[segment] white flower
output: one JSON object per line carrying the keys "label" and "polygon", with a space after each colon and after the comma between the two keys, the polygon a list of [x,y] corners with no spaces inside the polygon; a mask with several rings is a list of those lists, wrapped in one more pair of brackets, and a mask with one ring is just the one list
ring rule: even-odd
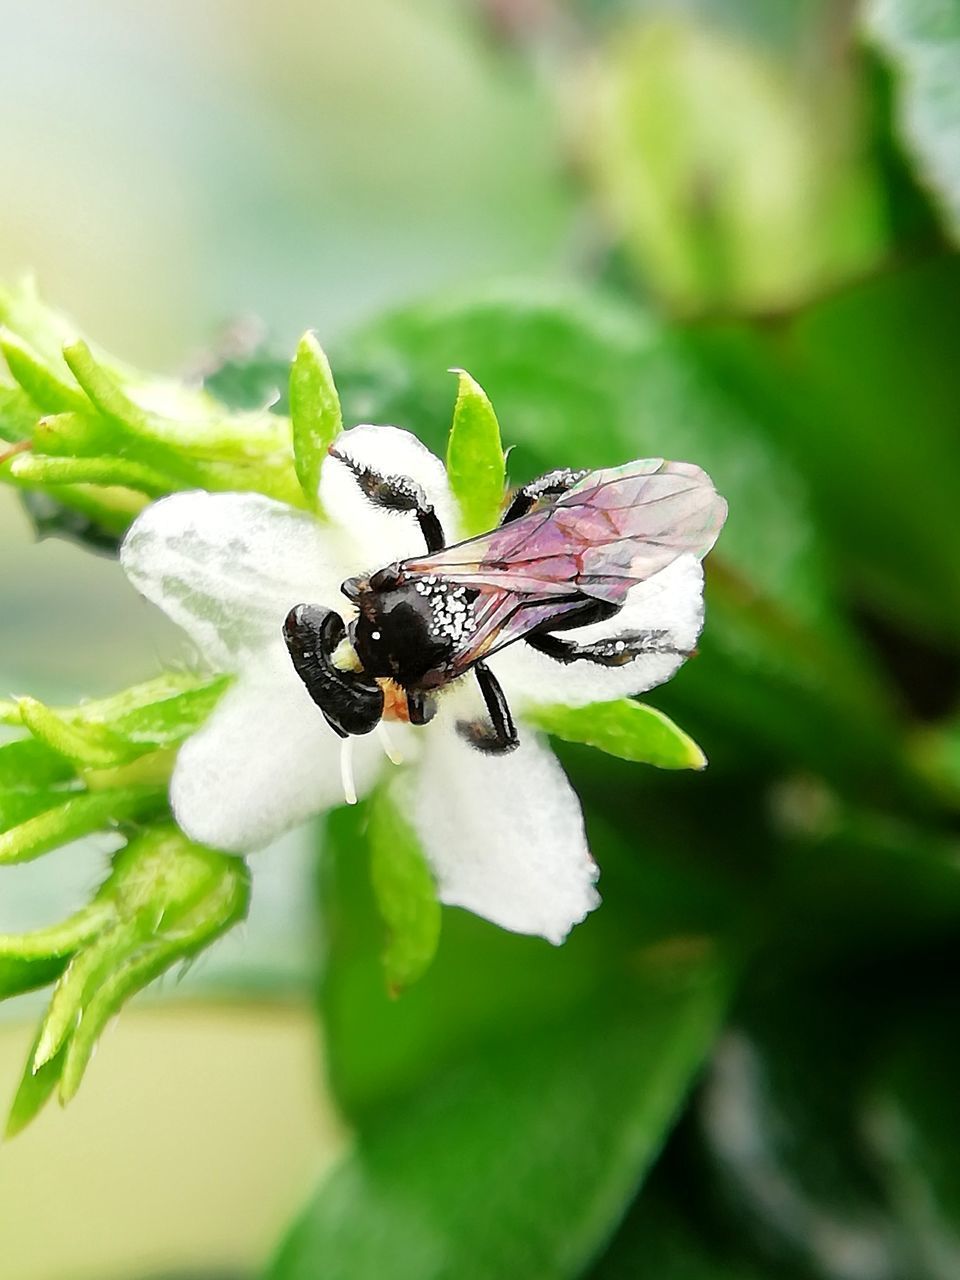
{"label": "white flower", "polygon": [[[372,507],[345,464],[330,456],[322,467],[321,496],[327,522],[257,494],[181,492],[150,505],[134,523],[121,550],[122,564],[133,584],[191,636],[207,664],[236,678],[204,726],[181,747],[170,786],[174,816],[189,837],[221,849],[243,852],[261,847],[285,829],[342,802],[341,745],[294,670],[280,630],[290,608],[303,602],[337,609],[348,619],[353,610],[339,589],[343,579],[425,551],[416,516]],[[583,659],[563,665],[520,642],[489,659],[518,723],[520,746],[507,755],[491,756],[470,746],[455,730],[457,721],[474,716],[481,704],[471,673],[444,690],[435,719],[421,728],[393,721],[379,732],[351,740],[357,794],[367,793],[386,764],[385,746],[403,756],[407,811],[435,875],[442,902],[467,908],[514,932],[537,934],[557,943],[598,904],[597,869],[588,849],[580,803],[548,745],[523,718],[525,706],[547,703],[578,705],[639,693],[669,678],[683,659],[673,654],[647,653],[620,667],[602,667]],[[691,650],[702,626],[702,571],[697,558],[687,553],[632,591],[615,619],[564,633],[576,641],[599,639],[626,630],[660,629],[678,650]],[[450,541],[458,534],[458,517],[443,465],[413,435],[392,427],[360,426],[341,434],[336,451],[383,474],[416,479],[432,501]]]}

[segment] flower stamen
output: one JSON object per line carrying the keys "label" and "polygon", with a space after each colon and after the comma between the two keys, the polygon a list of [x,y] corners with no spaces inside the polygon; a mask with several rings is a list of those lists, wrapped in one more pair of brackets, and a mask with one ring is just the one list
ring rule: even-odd
{"label": "flower stamen", "polygon": [[341,779],[346,804],[355,805],[358,801],[353,770],[353,735],[344,738],[341,745],[340,763]]}
{"label": "flower stamen", "polygon": [[390,733],[385,722],[382,718],[378,723],[377,728],[377,733],[386,756],[394,765],[401,765],[404,761],[404,757],[392,741]]}

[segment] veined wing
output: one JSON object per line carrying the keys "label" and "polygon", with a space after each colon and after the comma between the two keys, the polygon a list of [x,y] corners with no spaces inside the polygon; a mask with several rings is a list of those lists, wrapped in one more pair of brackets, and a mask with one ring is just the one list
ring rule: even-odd
{"label": "veined wing", "polygon": [[648,459],[589,473],[579,484],[551,503],[504,526],[426,557],[403,562],[406,575],[434,574],[482,592],[497,591],[538,597],[567,595],[574,591],[613,603],[622,603],[631,587],[657,573],[684,552],[703,558],[715,543],[726,517],[727,507],[703,469],[691,464]]}

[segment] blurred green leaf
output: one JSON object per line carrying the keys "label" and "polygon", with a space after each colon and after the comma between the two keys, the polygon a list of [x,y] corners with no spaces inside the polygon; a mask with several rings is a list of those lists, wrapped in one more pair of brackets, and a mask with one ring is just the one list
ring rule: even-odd
{"label": "blurred green leaf", "polygon": [[[852,288],[807,310],[773,337],[780,363],[768,372],[801,411],[779,425],[783,443],[808,479],[819,516],[860,596],[904,627],[955,638],[960,637],[960,565],[952,547],[956,524],[956,495],[960,488],[960,438],[955,429],[956,404],[960,398],[960,369],[954,355],[954,336],[960,323],[960,261],[937,257],[929,262]],[[762,354],[741,345],[740,352],[759,380]],[[727,365],[730,378],[738,376],[731,363]]]}
{"label": "blurred green leaf", "polygon": [[950,1280],[960,1273],[960,1159],[956,1142],[957,1124],[956,1082],[960,1068],[960,1049],[954,1000],[950,997],[942,1006],[923,1010],[899,1029],[895,1042],[877,1065],[864,1107],[863,1129],[880,1165],[883,1182],[895,1210],[915,1241],[918,1258],[916,1274],[926,1280]]}
{"label": "blurred green leaf", "polygon": [[[642,9],[611,32],[591,77],[582,147],[602,205],[646,281],[674,308],[684,312],[782,309],[876,266],[886,250],[888,235],[881,187],[869,151],[866,116],[853,60],[836,52],[850,36],[847,11],[833,17],[833,41],[820,40],[816,63],[804,59],[801,45],[785,54],[743,36],[714,13],[698,21],[665,6]],[[807,40],[818,34],[815,20],[807,22]]]}
{"label": "blurred green leaf", "polygon": [[539,706],[526,709],[523,716],[548,733],[569,742],[580,742],[625,760],[649,764],[666,769],[703,769],[708,761],[697,744],[665,715],[652,707],[628,698],[574,708],[562,706]]}
{"label": "blurred green leaf", "polygon": [[[661,1280],[780,1280],[775,1272],[767,1270],[746,1255],[747,1251],[728,1245],[726,1240],[705,1236],[692,1219],[689,1186],[671,1198],[658,1187],[656,1173],[651,1187],[645,1187],[606,1251],[595,1266],[585,1273],[592,1280],[634,1280],[648,1276]],[[690,1169],[683,1172],[692,1181],[698,1171]]]}
{"label": "blurred green leaf", "polygon": [[434,1079],[360,1134],[355,1152],[328,1178],[267,1271],[272,1280],[311,1280],[320,1272],[329,1277],[449,1280],[536,1276],[542,1280],[576,1276],[610,1234],[658,1150],[712,1037],[725,1002],[726,983],[710,955],[672,969],[639,963],[633,975],[578,1008],[556,1025],[519,1032]]}
{"label": "blurred green leaf", "polygon": [[340,402],[328,360],[314,334],[309,331],[301,338],[290,370],[289,391],[294,456],[297,475],[308,505],[314,509],[318,508],[320,473],[329,447],[342,429]]}
{"label": "blurred green leaf", "polygon": [[371,886],[365,853],[368,804],[333,811],[326,820],[321,897],[327,953],[321,988],[327,1066],[337,1099],[350,1118],[361,1125],[396,1106],[411,1091],[493,1038],[530,1034],[534,1028],[564,1020],[631,969],[644,947],[663,946],[665,964],[672,954],[699,954],[714,934],[731,932],[744,907],[744,894],[728,892],[713,870],[718,856],[716,846],[706,867],[685,865],[676,850],[684,848],[683,835],[660,835],[652,812],[644,822],[645,839],[638,848],[635,819],[623,813],[631,833],[624,837],[595,810],[588,822],[591,849],[601,867],[604,904],[557,949],[540,939],[511,934],[462,910],[445,908],[437,958],[425,975],[398,999],[391,999],[384,984],[381,958],[385,928]]}
{"label": "blurred green leaf", "polygon": [[[701,1095],[699,1109],[706,1154],[711,1165],[715,1219],[739,1241],[751,1242],[778,1275],[799,1272],[824,1280],[944,1280],[952,1271],[927,1266],[936,1233],[924,1235],[917,1218],[891,1195],[889,1177],[922,1180],[927,1174],[918,1150],[911,1150],[900,1125],[912,1128],[913,1118],[902,1110],[894,1120],[888,1090],[892,1080],[882,1069],[891,1040],[908,1047],[917,1070],[908,1106],[937,1117],[944,1135],[953,1134],[947,1116],[954,1111],[952,1076],[936,1059],[956,1043],[952,1030],[947,1041],[914,1039],[925,1003],[954,1008],[949,972],[930,968],[930,950],[835,959],[813,968],[766,962],[763,981],[753,983],[731,1030],[720,1043]],[[945,1227],[953,1213],[949,1178],[943,1179]],[[884,1168],[877,1151],[884,1146],[897,1171]],[[945,1147],[944,1173],[956,1163]]]}
{"label": "blurred green leaf", "polygon": [[960,2],[949,0],[867,0],[864,17],[865,29],[894,67],[899,81],[899,124],[902,135],[914,155],[922,177],[939,198],[948,230],[955,242],[960,241],[960,155],[956,142],[960,127]]}
{"label": "blurred green leaf", "polygon": [[397,994],[421,977],[433,960],[440,936],[441,912],[436,886],[415,833],[392,798],[388,786],[382,783],[371,800],[368,833],[371,855],[371,880],[387,930],[383,959],[386,982],[392,993]]}
{"label": "blurred green leaf", "polygon": [[458,389],[446,453],[446,465],[451,487],[460,509],[464,535],[469,537],[489,530],[497,524],[503,502],[506,471],[506,460],[503,452],[499,425],[493,408],[482,387],[464,370],[454,370],[458,376]]}
{"label": "blurred green leaf", "polygon": [[235,356],[219,363],[203,376],[203,385],[224,407],[240,411],[261,409],[267,407],[273,412],[286,414],[289,410],[288,386],[290,375],[290,362],[259,349],[249,354]]}

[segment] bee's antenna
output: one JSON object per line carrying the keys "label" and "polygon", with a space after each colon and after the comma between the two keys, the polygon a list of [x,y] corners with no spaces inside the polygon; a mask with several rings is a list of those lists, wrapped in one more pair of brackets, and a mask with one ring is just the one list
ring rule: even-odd
{"label": "bee's antenna", "polygon": [[386,756],[395,765],[401,765],[404,761],[404,757],[392,741],[389,731],[384,721],[381,719],[377,725],[377,733]]}
{"label": "bee's antenna", "polygon": [[341,778],[345,800],[348,805],[355,805],[358,800],[353,771],[353,735],[348,735],[342,740],[340,760]]}

